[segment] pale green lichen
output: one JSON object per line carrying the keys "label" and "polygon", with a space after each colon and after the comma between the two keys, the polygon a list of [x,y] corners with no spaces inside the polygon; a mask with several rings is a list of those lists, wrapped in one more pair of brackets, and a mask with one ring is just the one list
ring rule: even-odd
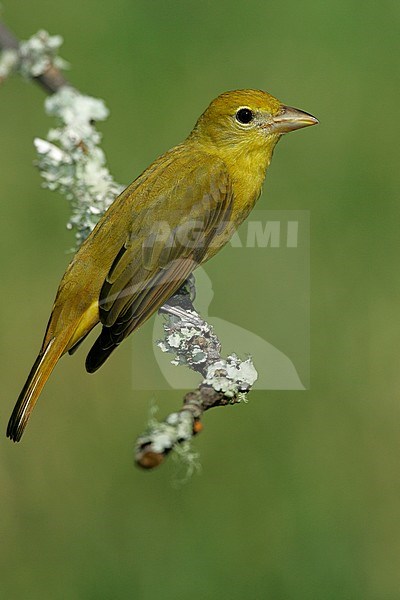
{"label": "pale green lichen", "polygon": [[175,445],[172,457],[177,464],[182,474],[176,476],[173,482],[175,487],[179,487],[187,483],[190,478],[196,473],[200,473],[201,469],[200,456],[198,452],[193,451],[190,440],[179,445]]}
{"label": "pale green lichen", "polygon": [[[37,164],[44,181],[44,187],[59,191],[71,202],[72,215],[66,227],[75,230],[77,247],[83,242],[111,203],[124,188],[113,180],[106,166],[105,155],[100,147],[101,135],[96,129],[94,122],[107,119],[109,112],[102,100],[86,96],[69,86],[64,86],[45,100],[45,109],[48,115],[57,118],[57,127],[50,129],[46,141],[37,137],[34,141],[38,156]],[[4,78],[15,67],[22,76],[30,78],[42,75],[52,66],[60,70],[70,65],[57,55],[63,40],[59,35],[51,36],[46,30],[40,30],[28,40],[21,42],[18,50],[4,50],[0,63],[0,78]]]}
{"label": "pale green lichen", "polygon": [[179,485],[185,483],[196,472],[200,471],[199,454],[192,449],[191,442],[193,435],[193,418],[190,412],[185,410],[172,413],[162,423],[155,418],[159,408],[153,403],[150,408],[150,415],[148,425],[148,429],[139,439],[137,443],[137,447],[146,447],[147,451],[151,451],[159,454],[166,454],[172,451],[174,459],[178,464],[181,471],[183,468],[183,474],[176,478],[174,484]]}
{"label": "pale green lichen", "polygon": [[[220,343],[213,330],[212,326],[200,319],[199,315],[194,311],[189,310],[184,312],[181,317],[167,315],[163,324],[165,335],[164,340],[158,341],[157,344],[163,352],[174,354],[175,358],[171,360],[171,364],[176,365],[185,365],[198,370],[202,365],[205,366],[210,360],[214,360],[219,355],[220,347]],[[197,316],[197,322],[195,326],[190,323],[190,317]]]}
{"label": "pale green lichen", "polygon": [[63,38],[59,35],[51,36],[46,30],[40,30],[28,40],[20,42],[19,53],[19,71],[21,75],[28,78],[40,76],[44,73],[52,66],[58,69],[65,69],[69,67],[69,64],[57,54],[63,42]]}
{"label": "pale green lichen", "polygon": [[238,397],[239,400],[244,398],[242,396],[248,392],[257,379],[258,375],[250,356],[244,362],[233,353],[225,359],[221,359],[209,365],[207,371],[203,384],[212,386],[216,391],[221,392],[228,398]]}
{"label": "pale green lichen", "polygon": [[45,100],[45,108],[48,115],[56,117],[58,121],[58,127],[50,129],[46,141],[37,137],[34,141],[38,156],[37,164],[44,180],[44,187],[61,192],[71,203],[72,215],[66,227],[75,229],[77,246],[81,244],[96,224],[101,216],[124,187],[116,183],[107,169],[105,155],[99,146],[101,135],[94,126],[94,122],[106,119],[109,113],[102,100],[83,95],[71,87],[65,86]]}
{"label": "pale green lichen", "polygon": [[146,444],[147,438],[151,443],[152,452],[163,454],[172,449],[175,444],[182,443],[191,439],[193,435],[193,416],[187,411],[174,412],[170,414],[165,421],[160,422],[155,417],[156,410],[152,409],[147,432],[141,438],[141,445]]}
{"label": "pale green lichen", "polygon": [[0,79],[4,79],[13,71],[17,70],[23,77],[28,78],[37,77],[44,74],[52,67],[62,70],[68,68],[69,64],[57,54],[63,42],[63,38],[59,35],[51,36],[46,30],[40,30],[28,40],[20,42],[18,49],[6,49],[2,52],[0,62]]}

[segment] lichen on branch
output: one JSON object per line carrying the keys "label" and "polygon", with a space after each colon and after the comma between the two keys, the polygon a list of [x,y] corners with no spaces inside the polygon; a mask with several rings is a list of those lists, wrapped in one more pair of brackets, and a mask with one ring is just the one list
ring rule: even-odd
{"label": "lichen on branch", "polygon": [[63,43],[63,38],[59,35],[52,36],[45,30],[40,30],[26,41],[22,41],[19,46],[19,64],[18,68],[21,75],[27,78],[37,77],[43,74],[51,67],[61,70],[69,69],[70,64],[58,55],[59,49]]}
{"label": "lichen on branch", "polygon": [[59,191],[70,201],[72,214],[66,227],[75,230],[77,247],[84,241],[102,215],[124,187],[115,182],[106,166],[105,154],[100,147],[101,135],[96,129],[94,122],[107,119],[109,112],[102,100],[83,95],[73,88],[64,85],[59,91],[45,99],[45,109],[48,115],[56,117],[58,126],[49,130],[46,140],[37,137],[34,141],[38,157],[37,165],[44,180],[44,187]]}

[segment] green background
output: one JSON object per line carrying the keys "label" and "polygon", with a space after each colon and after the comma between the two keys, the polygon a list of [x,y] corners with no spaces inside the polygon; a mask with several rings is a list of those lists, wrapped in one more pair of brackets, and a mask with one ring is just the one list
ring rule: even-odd
{"label": "green background", "polygon": [[[112,115],[101,127],[110,167],[117,181],[129,182],[157,155],[185,137],[202,110],[214,96],[227,89],[250,87],[266,89],[282,100],[317,115],[322,125],[289,136],[278,146],[259,208],[309,210],[311,214],[311,389],[303,392],[259,392],[251,395],[249,404],[209,412],[195,447],[201,454],[203,472],[181,488],[174,487],[175,465],[170,459],[159,471],[143,472],[133,467],[133,442],[147,420],[150,400],[155,397],[162,415],[180,405],[180,392],[138,392],[132,389],[132,352],[152,352],[146,327],[93,377],[84,374],[83,351],[62,360],[46,388],[21,445],[0,438],[0,596],[9,599],[116,599],[231,598],[398,600],[400,596],[399,442],[400,416],[398,226],[398,40],[400,10],[398,2],[345,1],[225,2],[95,0],[62,2],[13,0],[5,3],[4,19],[19,37],[25,39],[41,27],[64,36],[62,55],[74,65],[69,78],[80,90],[105,99]],[[71,246],[71,234],[64,229],[69,210],[64,200],[40,187],[40,178],[33,166],[33,136],[44,136],[51,123],[42,110],[44,95],[40,88],[14,77],[0,89],[1,303],[1,428],[5,429],[8,416],[40,344],[56,288],[68,260],[65,250]],[[207,266],[214,288],[213,311],[256,332],[251,302],[264,302],[273,281],[262,282],[250,268],[237,271],[232,252],[225,250]],[[232,277],[240,277],[240,283],[232,294]]]}

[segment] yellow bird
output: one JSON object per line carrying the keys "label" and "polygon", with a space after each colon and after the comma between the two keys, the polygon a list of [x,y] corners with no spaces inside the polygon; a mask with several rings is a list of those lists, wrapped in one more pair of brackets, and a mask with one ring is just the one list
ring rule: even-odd
{"label": "yellow bird", "polygon": [[72,353],[99,321],[103,329],[86,357],[87,372],[95,372],[123,340],[143,323],[174,294],[198,265],[213,256],[230,238],[252,209],[258,198],[275,146],[282,134],[318,123],[316,118],[307,113],[284,105],[268,93],[257,90],[238,90],[224,93],[215,99],[200,117],[187,139],[158,158],[128,187],[116,199],[74,256],[60,283],[41,349],[16,404],[8,424],[7,437],[19,441],[42,389],[60,357],[67,352]]}

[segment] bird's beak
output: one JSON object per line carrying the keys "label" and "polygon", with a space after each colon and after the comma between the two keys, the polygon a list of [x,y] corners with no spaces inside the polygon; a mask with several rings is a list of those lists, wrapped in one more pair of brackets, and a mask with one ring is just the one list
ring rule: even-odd
{"label": "bird's beak", "polygon": [[318,124],[319,122],[315,117],[310,114],[295,108],[287,106],[283,106],[279,114],[273,117],[273,122],[272,126],[274,131],[281,134],[312,125]]}

